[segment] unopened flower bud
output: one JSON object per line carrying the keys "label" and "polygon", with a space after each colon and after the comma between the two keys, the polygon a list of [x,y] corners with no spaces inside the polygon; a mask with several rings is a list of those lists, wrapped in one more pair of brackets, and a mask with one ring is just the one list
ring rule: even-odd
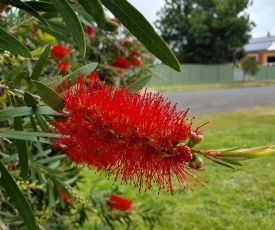
{"label": "unopened flower bud", "polygon": [[200,169],[202,167],[203,163],[203,158],[197,156],[195,157],[189,162],[189,166],[192,168],[196,169]]}
{"label": "unopened flower bud", "polygon": [[190,148],[191,148],[202,141],[203,139],[203,133],[201,131],[195,130],[196,131],[192,131],[191,134],[190,138],[187,144]]}

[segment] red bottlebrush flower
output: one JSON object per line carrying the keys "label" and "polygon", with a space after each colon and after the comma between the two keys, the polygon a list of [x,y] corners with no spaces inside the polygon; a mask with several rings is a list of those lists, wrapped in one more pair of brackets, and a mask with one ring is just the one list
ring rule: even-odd
{"label": "red bottlebrush flower", "polygon": [[61,194],[63,200],[65,204],[71,204],[71,200],[68,194],[64,191],[62,191]]}
{"label": "red bottlebrush flower", "polygon": [[133,49],[132,54],[136,56],[140,56],[140,52],[136,50],[134,50]]}
{"label": "red bottlebrush flower", "polygon": [[63,148],[63,153],[67,154],[72,160],[79,164],[83,163],[87,164],[90,168],[99,171],[106,171],[108,176],[114,175],[116,180],[120,179],[126,182],[130,182],[146,191],[154,183],[158,184],[159,189],[165,188],[173,194],[172,178],[173,174],[177,179],[179,184],[180,190],[190,187],[196,186],[200,178],[197,178],[193,175],[196,170],[188,165],[190,158],[191,150],[186,144],[191,135],[192,119],[188,120],[186,117],[188,111],[179,111],[160,95],[151,93],[133,93],[129,92],[127,87],[117,88],[107,85],[101,81],[101,88],[95,87],[95,84],[88,81],[82,76],[79,75],[75,86],[70,86],[69,81],[60,94],[63,97],[65,105],[64,119],[53,121],[54,131],[61,135],[54,145]]}
{"label": "red bottlebrush flower", "polygon": [[84,28],[86,34],[91,38],[93,38],[95,36],[94,31],[94,27],[90,27],[86,26]]}
{"label": "red bottlebrush flower", "polygon": [[51,50],[51,54],[57,59],[62,60],[69,54],[69,49],[64,46],[60,45],[55,45],[57,46],[53,46]]}
{"label": "red bottlebrush flower", "polygon": [[131,67],[131,62],[129,60],[121,58],[122,57],[116,57],[111,64],[111,66],[116,67],[118,67],[124,69],[130,69]]}
{"label": "red bottlebrush flower", "polygon": [[129,46],[131,43],[127,38],[124,38],[124,39],[120,41],[120,45],[124,46],[125,47]]}
{"label": "red bottlebrush flower", "polygon": [[133,58],[134,64],[136,67],[140,67],[142,63],[140,59],[134,56]]}
{"label": "red bottlebrush flower", "polygon": [[109,200],[106,201],[106,204],[110,209],[114,209],[122,211],[130,211],[132,208],[132,201],[116,195],[111,195]]}
{"label": "red bottlebrush flower", "polygon": [[57,66],[58,69],[64,74],[66,74],[67,70],[70,68],[70,64],[67,62],[60,62]]}

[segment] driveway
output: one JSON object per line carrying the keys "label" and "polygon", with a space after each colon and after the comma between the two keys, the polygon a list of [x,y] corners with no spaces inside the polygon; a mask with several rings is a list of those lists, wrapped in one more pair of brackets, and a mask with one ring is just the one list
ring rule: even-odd
{"label": "driveway", "polygon": [[163,96],[168,98],[173,103],[177,103],[177,108],[181,110],[185,110],[189,107],[191,108],[189,114],[195,116],[200,115],[217,113],[237,110],[240,109],[252,108],[253,107],[275,105],[275,86],[274,85],[270,86],[249,87],[241,88],[232,88],[214,89],[204,90],[186,91],[182,91],[162,93]]}

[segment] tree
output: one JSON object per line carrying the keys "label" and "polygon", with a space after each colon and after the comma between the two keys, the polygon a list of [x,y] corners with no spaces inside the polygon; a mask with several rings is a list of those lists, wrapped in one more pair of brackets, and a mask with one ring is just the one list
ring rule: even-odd
{"label": "tree", "polygon": [[201,0],[165,0],[165,5],[157,14],[159,18],[155,23],[156,28],[160,31],[162,37],[170,46],[181,63],[190,63],[217,64],[232,61],[234,52],[242,48],[248,41],[250,37],[249,33],[255,24],[249,20],[249,15],[245,14],[244,10],[251,4],[250,0],[211,0],[207,1]]}
{"label": "tree", "polygon": [[248,58],[244,60],[242,64],[243,76],[243,80],[244,82],[247,75],[254,76],[258,71],[259,70],[258,63],[254,58]]}

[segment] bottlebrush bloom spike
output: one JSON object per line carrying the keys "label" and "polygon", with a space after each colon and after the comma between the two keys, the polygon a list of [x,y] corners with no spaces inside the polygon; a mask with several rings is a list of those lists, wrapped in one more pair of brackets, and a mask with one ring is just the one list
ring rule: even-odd
{"label": "bottlebrush bloom spike", "polygon": [[70,51],[67,47],[60,45],[56,45],[52,47],[51,50],[51,54],[57,59],[62,60],[68,55]]}
{"label": "bottlebrush bloom spike", "polygon": [[63,98],[65,104],[64,119],[54,121],[55,132],[62,135],[53,145],[63,148],[63,152],[78,164],[85,163],[92,169],[107,172],[108,176],[114,175],[115,179],[129,182],[146,191],[155,182],[160,189],[165,188],[173,194],[172,177],[176,176],[181,191],[188,187],[193,188],[202,179],[195,175],[196,169],[189,167],[188,162],[192,159],[191,150],[186,144],[191,134],[192,119],[188,120],[186,116],[188,111],[179,111],[160,95],[151,93],[132,93],[128,91],[127,87],[115,88],[100,81],[92,73],[93,81],[87,80],[82,76],[78,76],[75,86],[70,86],[69,81],[60,94]]}
{"label": "bottlebrush bloom spike", "polygon": [[111,209],[114,209],[122,211],[130,211],[132,208],[132,201],[122,197],[115,195],[111,195],[109,200],[106,201],[106,205]]}

